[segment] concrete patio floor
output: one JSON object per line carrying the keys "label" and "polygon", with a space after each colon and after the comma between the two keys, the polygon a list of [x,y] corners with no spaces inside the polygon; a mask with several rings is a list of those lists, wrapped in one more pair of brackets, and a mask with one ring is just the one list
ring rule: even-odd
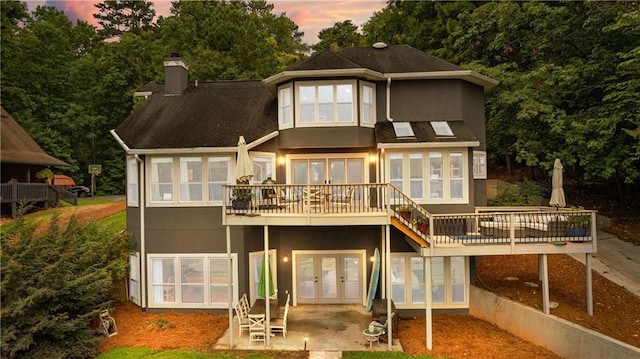
{"label": "concrete patio floor", "polygon": [[[388,351],[388,344],[374,342],[371,349],[362,332],[371,321],[371,314],[362,305],[332,305],[306,305],[290,306],[288,317],[286,339],[280,334],[270,337],[270,350],[305,350],[305,337],[307,340],[306,350],[311,351]],[[234,349],[247,350],[259,350],[266,349],[262,342],[249,342],[248,332],[244,331],[241,337],[238,337],[237,321],[234,316],[234,327],[227,330],[216,344],[215,349],[229,349],[229,330],[233,330],[234,340]],[[403,351],[400,341],[395,337],[392,348],[393,351]]]}

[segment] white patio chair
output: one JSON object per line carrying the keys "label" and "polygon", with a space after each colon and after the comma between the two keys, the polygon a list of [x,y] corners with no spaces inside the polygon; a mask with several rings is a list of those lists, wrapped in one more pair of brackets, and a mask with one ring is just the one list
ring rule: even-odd
{"label": "white patio chair", "polygon": [[281,333],[283,334],[283,338],[286,338],[287,326],[287,318],[289,309],[288,302],[285,306],[284,314],[282,318],[278,318],[273,320],[270,326],[271,330],[271,333]]}
{"label": "white patio chair", "polygon": [[244,316],[247,317],[248,312],[250,308],[248,300],[246,293],[244,293],[240,299],[239,303],[240,303],[244,311]]}
{"label": "white patio chair", "polygon": [[246,315],[240,303],[237,303],[235,307],[234,308],[238,322],[239,330],[239,336],[242,336],[243,329],[249,331],[250,323],[249,324],[248,313]]}
{"label": "white patio chair", "polygon": [[249,328],[250,342],[259,341],[265,341],[266,332],[265,321],[265,314],[248,314],[249,324]]}

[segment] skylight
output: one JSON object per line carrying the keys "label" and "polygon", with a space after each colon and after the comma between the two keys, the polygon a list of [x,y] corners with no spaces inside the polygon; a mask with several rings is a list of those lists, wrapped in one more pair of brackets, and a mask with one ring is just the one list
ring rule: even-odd
{"label": "skylight", "polygon": [[447,121],[431,121],[430,123],[437,137],[438,136],[444,136],[449,137],[454,136],[454,135]]}
{"label": "skylight", "polygon": [[397,138],[402,138],[415,137],[413,130],[409,122],[392,122],[394,130],[395,133]]}

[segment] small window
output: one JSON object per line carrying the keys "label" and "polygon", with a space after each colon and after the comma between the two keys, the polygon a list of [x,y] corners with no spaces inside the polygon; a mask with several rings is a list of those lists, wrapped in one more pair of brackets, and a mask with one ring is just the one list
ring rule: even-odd
{"label": "small window", "polygon": [[375,122],[375,115],[374,92],[374,88],[373,84],[367,84],[362,84],[361,89],[361,125],[370,127],[373,126]]}
{"label": "small window", "polygon": [[408,122],[392,122],[395,133],[397,138],[411,138],[415,137],[415,135],[412,128],[410,123]]}
{"label": "small window", "polygon": [[473,173],[474,179],[487,179],[487,172],[486,151],[474,151],[473,156]]}
{"label": "small window", "polygon": [[127,205],[131,207],[138,207],[138,164],[136,158],[128,158],[127,163]]}
{"label": "small window", "polygon": [[447,121],[432,121],[430,123],[437,137],[438,136],[450,137],[454,136],[454,135]]}
{"label": "small window", "polygon": [[279,125],[280,129],[291,128],[293,125],[293,109],[292,90],[291,85],[284,87],[280,88],[278,96],[279,110]]}

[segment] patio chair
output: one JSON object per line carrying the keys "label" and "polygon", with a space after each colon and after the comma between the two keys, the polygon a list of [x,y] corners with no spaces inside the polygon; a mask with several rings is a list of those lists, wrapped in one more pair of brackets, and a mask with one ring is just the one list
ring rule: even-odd
{"label": "patio chair", "polygon": [[240,299],[239,303],[241,304],[245,315],[244,314],[245,318],[248,312],[250,308],[250,307],[246,293],[244,293]]}
{"label": "patio chair", "polygon": [[287,318],[289,309],[288,302],[285,306],[285,309],[283,317],[273,320],[270,326],[271,330],[271,333],[281,333],[283,334],[283,338],[286,338],[287,326]]}
{"label": "patio chair", "polygon": [[239,336],[242,336],[242,332],[245,330],[249,331],[250,324],[249,322],[248,313],[244,311],[239,301],[234,308],[238,322],[239,330]]}
{"label": "patio chair", "polygon": [[333,203],[337,205],[343,205],[343,206],[351,204],[352,199],[354,190],[354,188],[350,186],[350,188],[349,186],[344,194],[339,194],[332,198],[331,203]]}
{"label": "patio chair", "polygon": [[265,314],[248,314],[249,324],[249,328],[250,342],[259,341],[265,341],[266,332],[265,321]]}

